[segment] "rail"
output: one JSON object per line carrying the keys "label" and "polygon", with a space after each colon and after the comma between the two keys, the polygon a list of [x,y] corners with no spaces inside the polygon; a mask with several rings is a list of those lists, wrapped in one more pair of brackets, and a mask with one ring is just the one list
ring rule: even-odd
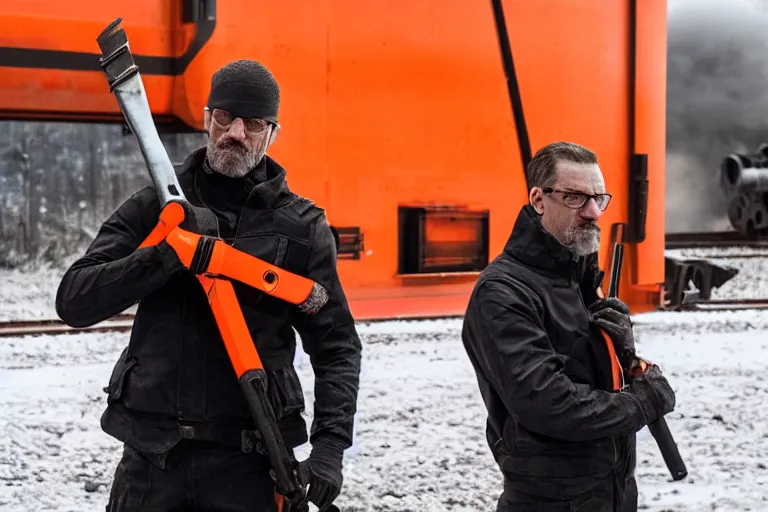
{"label": "rail", "polygon": [[70,334],[85,332],[125,332],[130,330],[133,324],[134,315],[130,313],[124,313],[116,315],[108,320],[86,327],[77,328],[66,325],[63,321],[56,319],[42,319],[14,321],[0,321],[0,337],[16,337],[32,335],[47,335]]}
{"label": "rail", "polygon": [[[0,321],[0,337],[18,337],[25,336],[71,334],[86,332],[126,332],[131,330],[135,313],[121,313],[107,320],[91,326],[78,328],[68,326],[63,321],[56,319],[48,319],[13,321]],[[672,249],[742,247],[756,247],[768,249],[768,238],[755,238],[735,231],[668,233],[665,237],[665,249]],[[689,302],[676,303],[666,300],[662,309],[668,311],[713,311],[755,309],[768,309],[768,298],[712,300],[708,298]],[[755,253],[710,255],[705,259],[722,258],[768,258],[768,252]],[[378,321],[397,320],[414,320],[430,319],[434,317],[422,318],[387,318],[367,320],[361,323],[374,323]]]}
{"label": "rail", "polygon": [[[0,337],[19,337],[24,336],[68,334],[98,332],[126,332],[131,330],[135,315],[131,313],[117,315],[106,321],[88,327],[74,328],[57,319],[50,319],[11,321],[0,321]],[[439,319],[450,319],[461,318],[461,315],[447,314],[439,316],[430,315],[399,317],[384,317],[359,320],[360,324],[380,323],[390,321],[423,321]]]}
{"label": "rail", "polygon": [[[126,332],[132,329],[134,314],[122,314],[105,321],[88,327],[76,328],[68,326],[59,320],[53,319],[14,321],[0,321],[0,337],[13,337],[103,332]],[[768,309],[768,298],[757,298],[755,299],[728,299],[695,301],[661,309],[668,311],[720,311],[743,310],[747,309],[762,310]],[[422,320],[435,320],[433,316],[422,318],[406,318],[401,320],[415,321]],[[376,323],[375,319],[362,323]],[[444,318],[453,318],[453,316]]]}
{"label": "rail", "polygon": [[716,231],[711,232],[666,233],[665,237],[665,249],[672,249],[703,248],[714,247],[763,247],[768,248],[768,238],[762,238],[748,235],[735,231]]}
{"label": "rail", "polygon": [[727,311],[751,309],[760,310],[768,309],[768,298],[757,298],[753,299],[711,299],[703,301],[696,301],[683,304],[674,308],[674,311]]}

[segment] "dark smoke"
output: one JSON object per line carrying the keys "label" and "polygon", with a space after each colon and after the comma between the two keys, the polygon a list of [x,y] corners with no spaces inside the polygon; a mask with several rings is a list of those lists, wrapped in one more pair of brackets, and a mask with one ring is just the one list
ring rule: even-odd
{"label": "dark smoke", "polygon": [[731,229],[727,219],[727,205],[719,184],[719,168],[721,160],[733,151],[755,151],[761,142],[768,142],[768,8],[765,1],[751,0],[670,0],[668,10],[667,148],[666,232]]}

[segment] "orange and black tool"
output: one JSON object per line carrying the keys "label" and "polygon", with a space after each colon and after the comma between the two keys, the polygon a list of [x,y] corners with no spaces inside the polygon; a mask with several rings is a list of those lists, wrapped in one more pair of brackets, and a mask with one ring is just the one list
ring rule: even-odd
{"label": "orange and black tool", "polygon": [[160,213],[158,224],[138,248],[142,248],[165,241],[173,248],[186,268],[195,268],[196,273],[210,277],[221,277],[241,282],[270,295],[295,305],[306,314],[313,314],[327,302],[327,292],[322,286],[309,279],[287,271],[241,251],[227,244],[223,240],[210,238],[183,229],[179,226],[185,218],[185,211],[180,202],[174,201],[167,204]]}
{"label": "orange and black tool", "polygon": [[[687,476],[687,469],[664,417],[661,417],[648,425],[649,430],[656,441],[666,465],[674,481],[681,480]],[[614,224],[612,231],[613,248],[611,257],[610,274],[608,293],[608,297],[618,297],[618,293],[624,252],[623,236],[624,230],[622,224]],[[603,335],[611,357],[611,361],[614,386],[614,391],[624,390],[625,384],[622,369],[611,339],[603,330]],[[627,372],[634,376],[639,376],[647,370],[652,363],[636,357],[632,362]]]}
{"label": "orange and black tool", "polygon": [[[230,280],[237,280],[296,306],[307,315],[315,314],[328,300],[327,290],[314,281],[292,273],[235,249],[221,240],[200,235],[181,228],[190,205],[183,194],[171,162],[154,126],[142,81],[129,49],[127,37],[118,18],[96,38],[103,55],[100,62],[127,122],[137,139],[159,197],[161,208],[158,223],[139,247],[145,247],[165,241],[173,247],[182,262],[195,273],[206,294],[237,378],[245,395],[263,447],[271,463],[276,492],[275,499],[279,512],[305,512],[309,510],[306,492],[299,480],[297,463],[283,441],[271,404],[267,397],[267,376]],[[333,505],[328,511],[339,511]]]}
{"label": "orange and black tool", "polygon": [[[614,391],[620,391],[624,389],[626,385],[622,368],[612,340],[605,331],[601,331],[608,351],[611,365],[612,383]],[[618,297],[618,292],[620,269],[623,259],[623,244],[615,244],[612,259],[611,271],[609,279],[608,297]],[[603,298],[602,290],[598,287],[598,297]]]}

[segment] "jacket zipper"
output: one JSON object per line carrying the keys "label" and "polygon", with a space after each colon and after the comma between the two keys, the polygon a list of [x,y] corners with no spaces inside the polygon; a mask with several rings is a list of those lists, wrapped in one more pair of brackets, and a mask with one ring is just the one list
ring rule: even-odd
{"label": "jacket zipper", "polygon": [[233,240],[231,245],[234,246],[237,239],[239,228],[241,221],[245,208],[249,202],[251,197],[254,192],[256,187],[254,186],[249,193],[241,208],[240,214],[238,216],[236,223],[235,231],[233,236]]}
{"label": "jacket zipper", "polygon": [[[588,309],[584,301],[581,291],[579,287],[579,283],[574,281],[572,274],[570,278],[571,282],[571,285],[576,287],[577,294],[579,297],[580,302],[585,309]],[[618,465],[618,450],[616,444],[616,437],[611,437],[612,442],[613,454],[613,464],[614,468]],[[608,360],[608,364],[610,365],[612,361]],[[610,352],[608,356],[610,359]]]}
{"label": "jacket zipper", "polygon": [[[243,203],[239,214],[237,218],[235,229],[231,243],[229,245],[234,247],[236,242],[240,224],[245,208],[254,192],[256,187],[254,185]],[[194,184],[195,192],[202,205],[209,209],[209,210],[214,211],[207,204],[203,198],[202,194],[200,194],[197,179],[196,173],[194,179]]]}

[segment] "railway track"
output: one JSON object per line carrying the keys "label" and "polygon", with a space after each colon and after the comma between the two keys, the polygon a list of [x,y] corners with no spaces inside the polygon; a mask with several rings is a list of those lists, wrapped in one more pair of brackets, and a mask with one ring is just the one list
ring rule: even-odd
{"label": "railway track", "polygon": [[[61,321],[56,319],[27,320],[23,321],[0,321],[0,337],[16,337],[42,335],[50,335],[71,334],[85,332],[129,332],[133,323],[134,315],[129,313],[117,315],[109,320],[89,327],[79,328],[69,327]],[[665,309],[669,311],[721,311],[755,309],[760,310],[768,309],[768,298],[758,298],[754,299],[732,299],[696,301]]]}
{"label": "railway track", "polygon": [[[87,332],[129,332],[133,324],[133,314],[125,314],[89,327],[79,328],[70,327],[59,320],[52,319],[19,321],[0,321],[0,338],[47,335],[73,334]],[[760,310],[768,309],[768,297],[758,299],[726,300],[709,300],[684,304],[667,310],[672,311],[729,311],[753,309]]]}
{"label": "railway track", "polygon": [[665,235],[665,249],[673,249],[703,248],[726,247],[739,247],[768,248],[768,238],[757,238],[735,231],[721,231],[717,232],[698,232],[676,233],[669,233]]}
{"label": "railway track", "polygon": [[693,302],[681,305],[675,308],[674,311],[729,311],[753,309],[761,310],[768,309],[768,298],[757,298],[753,299],[720,299],[714,300],[712,299],[699,302]]}
{"label": "railway track", "polygon": [[[706,258],[768,258],[768,238],[757,239],[735,231],[670,233],[665,235],[665,249],[717,248],[765,248],[766,252],[734,254],[711,255]],[[49,319],[14,321],[0,321],[0,337],[14,337],[40,335],[54,335],[87,332],[130,332],[134,317],[134,313],[121,313],[108,320],[89,327],[75,328],[68,326],[58,319]],[[719,311],[753,309],[768,309],[768,297],[757,299],[709,300],[696,301],[663,309],[670,311]]]}
{"label": "railway track", "polygon": [[[723,267],[711,260],[768,259],[768,236],[752,236],[736,231],[710,232],[667,233],[665,237],[665,250],[682,249],[681,254],[675,256],[669,255],[665,258],[666,286],[664,311],[721,311],[751,309],[768,309],[768,297],[751,299],[711,299],[710,295],[713,287],[718,288],[739,272],[730,266]],[[684,294],[691,284],[698,290],[701,297],[685,304]],[[690,250],[690,254],[686,256],[686,249]]]}
{"label": "railway track", "polygon": [[133,324],[134,315],[129,313],[116,315],[108,320],[88,327],[78,328],[70,327],[60,320],[56,319],[49,319],[14,321],[0,321],[0,337],[16,337],[32,335],[49,335],[68,334],[84,332],[125,332],[130,330]]}

